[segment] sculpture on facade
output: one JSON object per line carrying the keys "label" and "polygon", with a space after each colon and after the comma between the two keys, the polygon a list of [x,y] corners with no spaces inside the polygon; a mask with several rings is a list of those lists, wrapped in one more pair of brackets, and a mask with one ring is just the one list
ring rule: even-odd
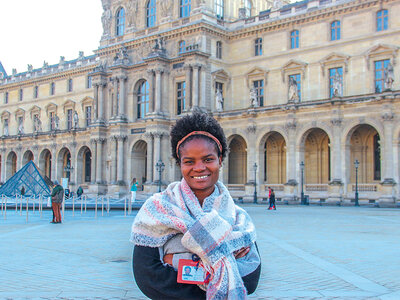
{"label": "sculpture on facade", "polygon": [[18,130],[18,134],[24,134],[24,132],[23,119],[21,118],[19,122]]}
{"label": "sculpture on facade", "polygon": [[28,72],[32,72],[33,68],[32,64],[28,64],[27,66]]}
{"label": "sculpture on facade", "polygon": [[101,18],[103,27],[103,35],[105,36],[109,35],[110,31],[110,27],[112,15],[110,7],[109,1],[105,0],[103,0],[103,8],[104,10]]}
{"label": "sculpture on facade", "polygon": [[252,87],[250,90],[250,99],[251,107],[255,107],[254,108],[259,106],[257,94],[255,87]]}
{"label": "sculpture on facade", "polygon": [[172,5],[172,1],[170,0],[164,0],[160,2],[161,6],[161,13],[162,17],[166,17],[171,15],[172,10],[171,9]]}
{"label": "sculpture on facade", "polygon": [[215,96],[216,102],[216,109],[218,112],[222,112],[223,110],[223,100],[224,102],[222,92],[221,90],[217,89]]}
{"label": "sculpture on facade", "polygon": [[3,132],[4,136],[8,136],[9,135],[8,120],[4,120],[4,125]]}
{"label": "sculpture on facade", "polygon": [[55,125],[54,130],[59,130],[59,118],[56,114],[55,118],[54,122],[55,120]]}
{"label": "sculpture on facade", "polygon": [[34,118],[34,132],[37,133],[41,131],[42,129],[42,123],[38,115],[35,115]]}
{"label": "sculpture on facade", "polygon": [[332,97],[341,97],[342,95],[342,89],[343,91],[342,85],[343,87],[342,81],[342,77],[337,71],[336,73],[332,79],[332,87],[333,91],[332,93]]}
{"label": "sculpture on facade", "polygon": [[[128,27],[136,27],[136,17],[138,9],[138,1],[136,0],[129,0],[127,4],[127,23]],[[164,2],[163,0],[162,3]]]}
{"label": "sculpture on facade", "polygon": [[385,90],[392,90],[393,85],[394,81],[394,70],[392,64],[389,62],[388,66],[384,69],[384,82]]}
{"label": "sculpture on facade", "polygon": [[79,117],[77,111],[74,112],[73,121],[74,121],[73,128],[75,129],[79,128]]}
{"label": "sculpture on facade", "polygon": [[289,82],[288,97],[288,101],[291,102],[298,102],[299,100],[298,86],[297,82],[293,77],[289,77]]}

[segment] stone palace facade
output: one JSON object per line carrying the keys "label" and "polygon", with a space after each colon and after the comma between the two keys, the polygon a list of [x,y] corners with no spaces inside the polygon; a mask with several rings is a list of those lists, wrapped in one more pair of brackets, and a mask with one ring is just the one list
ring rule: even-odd
{"label": "stone palace facade", "polygon": [[253,0],[102,0],[104,11],[99,25],[104,27],[99,47],[91,57],[80,53],[77,59],[68,62],[61,56],[59,63],[35,69],[29,65],[26,72],[0,73],[0,133],[1,181],[4,182],[31,159],[53,180],[68,176],[73,192],[81,184],[88,194],[126,195],[133,177],[138,179],[145,192],[157,191],[160,178],[157,162],[162,161],[166,168],[161,174],[162,185],[180,179],[180,172],[170,155],[169,129],[176,119],[196,108],[212,113],[225,129],[230,151],[221,171],[221,178],[229,187],[233,195],[252,201],[256,187],[259,199],[265,197],[268,185],[275,189],[277,199],[298,202],[302,190],[313,202],[354,202],[356,178],[361,203],[378,203],[382,205],[395,205],[400,196],[399,186],[400,88],[399,72],[400,20],[400,0],[305,0],[300,2]]}

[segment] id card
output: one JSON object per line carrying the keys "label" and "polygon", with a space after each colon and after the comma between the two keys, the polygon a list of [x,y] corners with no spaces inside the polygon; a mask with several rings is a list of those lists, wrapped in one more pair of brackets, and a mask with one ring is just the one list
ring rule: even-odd
{"label": "id card", "polygon": [[196,267],[198,263],[188,259],[180,259],[178,265],[178,274],[177,281],[178,283],[193,284],[203,284],[205,281],[206,276],[204,268],[200,266]]}

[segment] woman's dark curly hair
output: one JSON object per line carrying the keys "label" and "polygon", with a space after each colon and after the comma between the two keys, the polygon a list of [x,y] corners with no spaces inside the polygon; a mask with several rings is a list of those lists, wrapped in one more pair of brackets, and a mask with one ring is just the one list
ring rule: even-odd
{"label": "woman's dark curly hair", "polygon": [[180,150],[184,144],[191,140],[195,138],[202,138],[213,143],[217,150],[218,156],[222,156],[222,161],[225,157],[227,152],[227,144],[225,135],[222,128],[218,122],[213,117],[206,113],[199,112],[195,112],[190,115],[185,116],[178,120],[175,125],[173,125],[170,132],[171,140],[171,145],[172,155],[178,165],[180,165],[180,159],[177,154],[176,147],[180,140],[188,134],[194,131],[203,131],[207,132],[211,134],[218,139],[222,147],[222,151],[220,151],[215,141],[207,136],[201,135],[194,135],[187,138],[179,147],[179,153],[180,155]]}

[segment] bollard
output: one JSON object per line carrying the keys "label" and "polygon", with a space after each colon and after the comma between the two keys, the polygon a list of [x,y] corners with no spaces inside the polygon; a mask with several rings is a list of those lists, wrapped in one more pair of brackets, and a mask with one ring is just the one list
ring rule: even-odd
{"label": "bollard", "polygon": [[4,203],[3,205],[4,201],[4,193],[1,198],[2,198],[1,208],[2,214],[3,216],[3,207]]}
{"label": "bollard", "polygon": [[32,199],[33,203],[32,201],[33,205],[33,215],[35,212],[35,196],[33,196],[33,201]]}
{"label": "bollard", "polygon": [[[29,206],[29,202],[28,204],[29,197],[26,197],[26,222],[28,222],[28,218]],[[21,198],[21,203],[22,201],[22,196]]]}
{"label": "bollard", "polygon": [[42,211],[43,207],[42,206],[43,204],[42,199],[42,195],[39,195],[39,200],[40,214],[40,218],[42,218]]}
{"label": "bollard", "polygon": [[20,214],[22,217],[22,204],[23,198],[22,200],[22,196],[21,194],[20,201]]}
{"label": "bollard", "polygon": [[72,198],[72,215],[74,218],[74,208],[75,198],[75,194]]}
{"label": "bollard", "polygon": [[87,197],[85,194],[85,212],[86,214],[87,206]]}
{"label": "bollard", "polygon": [[19,196],[15,195],[15,210],[17,213],[18,209],[18,204],[17,200],[18,198],[17,197]]}
{"label": "bollard", "polygon": [[124,197],[124,216],[126,216],[126,197]]}
{"label": "bollard", "polygon": [[64,217],[65,207],[65,199],[66,201],[65,197],[65,193],[63,196],[62,203],[62,222],[64,222],[65,216]]}
{"label": "bollard", "polygon": [[109,215],[110,207],[110,203],[109,199],[110,201],[110,196],[108,196],[107,199],[107,212]]}
{"label": "bollard", "polygon": [[81,216],[83,212],[83,197],[82,195],[80,201],[81,199]]}
{"label": "bollard", "polygon": [[4,215],[4,219],[6,220],[7,210],[7,196],[5,199]]}
{"label": "bollard", "polygon": [[97,209],[98,197],[96,194],[95,203],[95,218],[97,218]]}
{"label": "bollard", "polygon": [[100,199],[102,199],[102,215],[103,217],[104,205],[104,196]]}

